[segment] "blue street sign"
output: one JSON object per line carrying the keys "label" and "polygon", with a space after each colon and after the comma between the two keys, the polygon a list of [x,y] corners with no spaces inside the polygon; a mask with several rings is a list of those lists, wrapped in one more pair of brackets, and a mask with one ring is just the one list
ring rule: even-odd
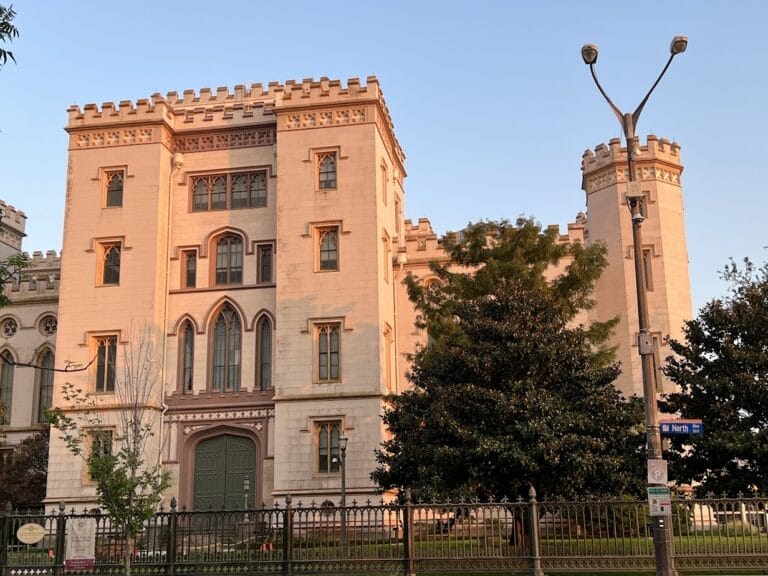
{"label": "blue street sign", "polygon": [[668,421],[660,421],[660,430],[661,434],[670,435],[698,435],[703,434],[703,425],[701,420],[670,420]]}

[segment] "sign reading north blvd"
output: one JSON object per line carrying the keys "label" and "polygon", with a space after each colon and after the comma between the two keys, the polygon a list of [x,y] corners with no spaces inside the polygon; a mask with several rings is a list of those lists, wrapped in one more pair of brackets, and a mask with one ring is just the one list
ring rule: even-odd
{"label": "sign reading north blvd", "polygon": [[660,433],[666,435],[698,435],[703,434],[703,425],[701,420],[693,420],[695,419],[681,420],[674,420],[660,421]]}

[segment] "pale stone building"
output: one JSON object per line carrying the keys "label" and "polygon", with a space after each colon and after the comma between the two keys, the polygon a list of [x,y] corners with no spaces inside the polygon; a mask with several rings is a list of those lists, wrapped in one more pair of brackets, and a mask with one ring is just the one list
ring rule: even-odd
{"label": "pale stone building", "polygon": [[[15,447],[27,436],[45,429],[47,425],[45,411],[51,404],[55,358],[60,259],[52,250],[44,254],[35,251],[29,260],[29,267],[14,276],[13,281],[4,288],[12,304],[0,310],[0,484]],[[23,212],[0,201],[0,260],[22,251],[22,242],[25,235],[26,217]]]}
{"label": "pale stone building", "polygon": [[[147,100],[69,109],[69,156],[56,358],[91,367],[87,371],[56,374],[54,404],[75,411],[60,395],[65,383],[93,393],[106,418],[106,433],[120,434],[111,423],[116,409],[119,351],[135,344],[136,324],[153,330],[160,371],[155,395],[148,403],[158,422],[156,439],[174,482],[167,495],[176,495],[181,505],[199,508],[242,505],[246,493],[251,503],[271,502],[288,494],[301,501],[338,501],[340,486],[339,445],[345,437],[347,500],[378,497],[368,475],[375,468],[374,451],[387,435],[380,418],[387,394],[406,388],[407,356],[424,337],[414,327],[414,312],[401,281],[408,271],[429,282],[428,261],[446,257],[427,219],[404,220],[404,158],[377,79],[339,81],[324,79],[157,95]],[[53,434],[47,500],[87,503],[95,501],[95,488],[79,459],[73,457]],[[605,186],[615,194],[588,194],[588,217],[568,226],[568,238],[588,241],[604,232],[588,225],[593,212],[621,202],[621,191],[605,177]],[[616,306],[631,317],[630,292],[611,300],[608,316]],[[585,167],[585,175],[609,170],[599,147],[596,167]],[[624,270],[624,252],[611,248],[611,255]]]}

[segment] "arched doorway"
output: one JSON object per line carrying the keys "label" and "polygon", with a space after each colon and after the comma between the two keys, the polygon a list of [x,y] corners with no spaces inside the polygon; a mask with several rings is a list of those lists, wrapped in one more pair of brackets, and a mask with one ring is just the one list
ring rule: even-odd
{"label": "arched doorway", "polygon": [[195,447],[195,461],[193,507],[198,510],[217,509],[225,508],[229,509],[242,508],[245,504],[245,479],[249,488],[248,497],[248,506],[253,507],[257,489],[255,480],[256,462],[256,445],[248,438],[231,434],[223,434],[202,441]]}

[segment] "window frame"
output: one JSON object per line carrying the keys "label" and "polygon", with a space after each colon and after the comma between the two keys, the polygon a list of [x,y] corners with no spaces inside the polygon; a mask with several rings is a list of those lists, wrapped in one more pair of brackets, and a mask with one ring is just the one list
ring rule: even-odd
{"label": "window frame", "polygon": [[[327,225],[315,226],[314,230],[315,258],[315,272],[336,272],[340,271],[340,249],[341,227],[337,224]],[[332,252],[336,255],[332,265],[325,265],[326,261],[331,262],[331,260],[324,260],[324,252],[330,253],[331,249],[325,249],[323,243],[330,233],[335,234],[335,247]]]}
{"label": "window frame", "polygon": [[[98,268],[99,286],[119,286],[121,273],[123,249],[123,244],[122,240],[105,240],[99,242],[98,252],[99,256],[99,266]],[[109,255],[117,253],[117,261],[108,262]],[[110,272],[115,275],[108,278]]]}
{"label": "window frame", "polygon": [[[257,284],[274,284],[275,260],[274,255],[275,257],[274,243],[271,242],[267,243],[260,243],[256,244]],[[268,253],[269,259],[268,264],[265,264],[264,253]],[[268,268],[268,273],[265,273],[265,268]]]}
{"label": "window frame", "polygon": [[264,392],[274,388],[273,381],[273,335],[274,333],[272,319],[265,314],[260,317],[255,326],[256,342],[256,388],[260,391]]}
{"label": "window frame", "polygon": [[[84,484],[93,484],[96,482],[95,478],[91,475],[90,470],[89,461],[94,451],[95,447],[105,445],[109,447],[108,454],[110,455],[114,454],[116,436],[114,428],[108,427],[100,427],[96,428],[89,428],[87,431],[87,455],[84,464],[84,472],[83,476]],[[108,438],[108,443],[103,443],[97,439]]]}
{"label": "window frame", "polygon": [[[43,425],[48,424],[48,420],[45,414],[46,410],[50,409],[52,405],[55,362],[55,352],[50,348],[46,347],[38,353],[36,362],[39,367],[36,376],[36,386],[35,413],[33,421],[34,425]],[[49,357],[51,362],[47,365]]]}
{"label": "window frame", "polygon": [[196,330],[191,320],[187,319],[183,321],[178,333],[178,389],[183,394],[192,394],[194,391],[194,378],[195,346]]}
{"label": "window frame", "polygon": [[[192,289],[197,288],[197,265],[198,259],[197,254],[197,250],[194,249],[182,250],[181,265],[181,286],[185,289]],[[192,270],[190,270],[190,262],[194,263],[193,264]]]}
{"label": "window frame", "polygon": [[[269,186],[270,174],[268,168],[242,169],[226,172],[190,174],[188,183],[189,195],[189,212],[213,212],[267,207],[269,202]],[[244,178],[247,186],[242,190],[235,190],[236,182],[240,178]],[[237,201],[234,194],[238,194]],[[202,184],[204,189],[198,187]]]}
{"label": "window frame", "polygon": [[[343,325],[339,319],[313,322],[313,381],[317,384],[333,384],[342,382],[342,339]],[[333,336],[335,332],[335,351]]]}
{"label": "window frame", "polygon": [[[118,208],[123,206],[125,186],[126,176],[126,171],[123,167],[119,169],[108,169],[103,171],[103,208]],[[113,179],[119,178],[120,184],[119,189],[111,189]]]}
{"label": "window frame", "polygon": [[[339,164],[339,152],[335,149],[330,150],[315,151],[315,165],[316,169],[315,178],[315,185],[317,190],[322,192],[338,189],[339,172],[338,168]],[[329,166],[326,161],[333,163]]]}
{"label": "window frame", "polygon": [[[212,281],[212,286],[223,286],[242,285],[244,276],[245,242],[243,236],[234,232],[226,232],[217,236],[213,239],[212,246],[215,256],[214,260],[215,264],[212,271],[213,276]],[[237,266],[237,254],[233,253],[232,247],[239,244],[239,266]],[[225,252],[220,251],[220,245],[228,239]],[[239,274],[239,278],[233,280],[234,274]],[[225,258],[227,262],[224,262],[219,258]],[[237,239],[237,243],[232,241]],[[235,260],[233,264],[233,257]]]}
{"label": "window frame", "polygon": [[[118,334],[114,333],[106,333],[92,336],[92,347],[94,359],[92,381],[93,383],[92,388],[95,393],[101,395],[114,394],[117,382],[117,351],[119,339]],[[102,355],[102,348],[104,352]]]}
{"label": "window frame", "polygon": [[12,421],[13,394],[14,390],[15,370],[14,371],[16,361],[12,352],[7,348],[0,351],[0,403],[4,404],[5,408],[4,414],[0,420],[0,426],[10,426]]}
{"label": "window frame", "polygon": [[[228,302],[218,310],[211,323],[210,338],[210,350],[209,391],[213,393],[237,392],[241,389],[242,367],[242,348],[243,322],[237,310]],[[222,318],[224,323],[223,343],[219,335],[219,322]],[[221,343],[225,344],[223,349],[217,348]],[[222,386],[217,385],[220,377]]]}
{"label": "window frame", "polygon": [[313,428],[314,459],[313,472],[318,475],[327,476],[337,476],[341,474],[340,450],[340,443],[339,438],[343,437],[343,421],[339,417],[313,421]]}

